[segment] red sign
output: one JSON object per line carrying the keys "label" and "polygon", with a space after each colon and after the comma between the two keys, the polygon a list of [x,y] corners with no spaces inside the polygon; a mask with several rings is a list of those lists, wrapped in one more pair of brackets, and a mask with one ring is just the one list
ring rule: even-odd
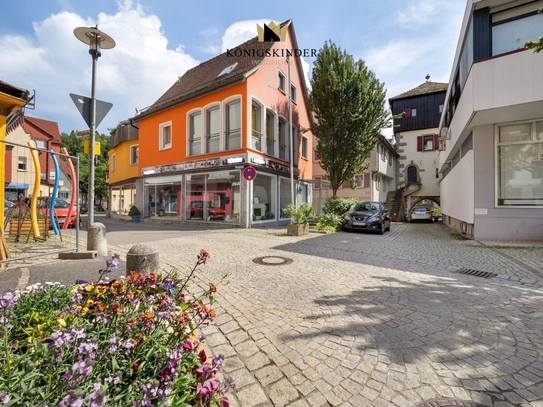
{"label": "red sign", "polygon": [[257,173],[255,168],[251,166],[244,168],[243,173],[244,180],[251,181],[255,178],[256,178]]}

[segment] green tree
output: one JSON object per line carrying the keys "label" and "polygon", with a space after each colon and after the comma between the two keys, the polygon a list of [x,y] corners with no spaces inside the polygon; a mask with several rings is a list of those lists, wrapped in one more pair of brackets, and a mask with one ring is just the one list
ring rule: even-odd
{"label": "green tree", "polygon": [[384,86],[362,60],[355,61],[353,57],[342,50],[329,40],[319,51],[312,73],[311,83],[312,89],[309,99],[309,107],[315,114],[315,123],[311,128],[318,141],[316,149],[321,161],[320,164],[328,176],[334,196],[342,183],[351,179],[370,165],[366,160],[376,143],[380,130],[391,125],[392,116],[385,106],[386,94]]}
{"label": "green tree", "polygon": [[[106,180],[106,175],[108,167],[108,152],[110,145],[110,136],[103,134],[96,133],[95,137],[95,141],[100,142],[100,155],[96,157],[95,168],[95,200],[101,207],[103,201],[107,200],[108,190]],[[72,130],[71,134],[61,133],[61,146],[66,148],[70,155],[79,157],[79,175],[80,183],[83,187],[85,193],[88,189],[89,167],[89,158],[87,154],[84,154],[83,141],[84,139],[76,137],[76,133]]]}
{"label": "green tree", "polygon": [[[543,50],[543,37],[539,37],[538,41],[529,40],[525,42],[525,48],[528,49],[533,49],[534,53],[538,53]],[[543,14],[543,6],[542,8],[538,10],[538,14]]]}

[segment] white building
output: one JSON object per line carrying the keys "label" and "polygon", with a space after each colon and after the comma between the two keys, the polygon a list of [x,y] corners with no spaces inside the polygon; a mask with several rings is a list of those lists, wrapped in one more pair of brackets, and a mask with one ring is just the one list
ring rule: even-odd
{"label": "white building", "polygon": [[543,54],[523,49],[525,40],[539,38],[543,33],[543,16],[536,13],[543,5],[543,1],[468,0],[440,125],[441,149],[439,156],[441,179],[441,207],[444,223],[456,228],[466,236],[478,240],[543,240]]}

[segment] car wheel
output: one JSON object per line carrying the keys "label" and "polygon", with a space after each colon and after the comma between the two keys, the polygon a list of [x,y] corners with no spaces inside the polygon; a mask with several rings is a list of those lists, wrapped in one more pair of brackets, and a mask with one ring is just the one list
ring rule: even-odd
{"label": "car wheel", "polygon": [[382,224],[381,223],[381,227],[379,233],[381,235],[383,235],[385,232],[385,227],[384,220]]}
{"label": "car wheel", "polygon": [[390,221],[388,221],[387,226],[385,230],[386,231],[390,231]]}

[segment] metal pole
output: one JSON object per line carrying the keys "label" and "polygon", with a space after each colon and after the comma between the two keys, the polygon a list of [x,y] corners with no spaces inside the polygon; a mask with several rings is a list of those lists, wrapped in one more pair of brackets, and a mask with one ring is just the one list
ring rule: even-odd
{"label": "metal pole", "polygon": [[90,126],[89,167],[88,203],[88,226],[94,223],[94,201],[95,197],[94,188],[95,180],[94,182],[95,168],[94,162],[95,154],[95,142],[96,120],[96,108],[95,85],[96,65],[98,57],[96,54],[92,56],[92,74],[91,87]]}
{"label": "metal pole", "polygon": [[287,55],[288,73],[288,86],[289,92],[288,90],[289,106],[289,127],[290,149],[289,153],[290,157],[290,170],[291,192],[291,203],[297,207],[296,203],[294,189],[294,177],[293,172],[294,174],[293,163],[293,151],[294,147],[292,127],[292,97],[291,93],[292,89],[291,82],[291,71],[290,67],[291,63],[291,58]]}

